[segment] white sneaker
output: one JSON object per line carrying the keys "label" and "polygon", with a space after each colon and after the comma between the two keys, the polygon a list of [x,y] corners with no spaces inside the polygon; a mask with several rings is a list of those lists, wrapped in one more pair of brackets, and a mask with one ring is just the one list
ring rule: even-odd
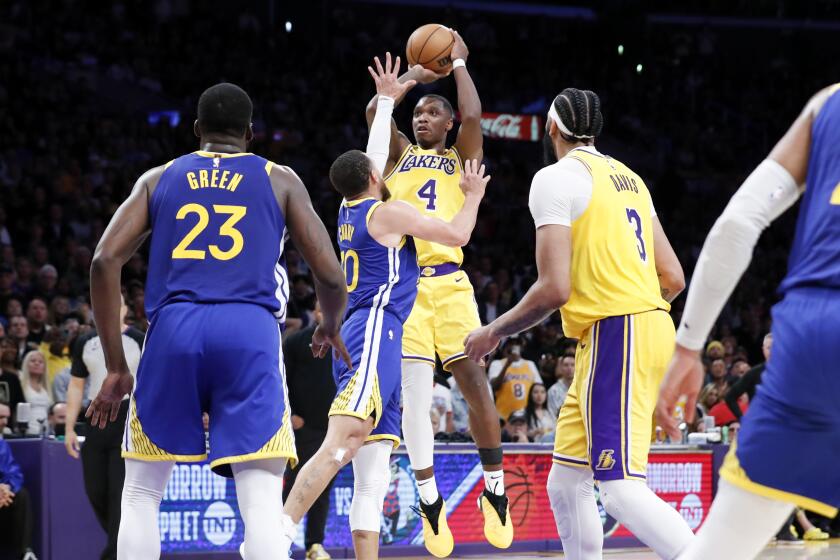
{"label": "white sneaker", "polygon": [[37,556],[36,556],[32,550],[27,550],[22,558],[22,560],[38,560]]}

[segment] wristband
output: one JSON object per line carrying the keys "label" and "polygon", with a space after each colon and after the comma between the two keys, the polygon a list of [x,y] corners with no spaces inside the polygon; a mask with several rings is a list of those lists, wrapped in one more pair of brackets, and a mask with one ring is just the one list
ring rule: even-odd
{"label": "wristband", "polygon": [[459,58],[454,60],[453,60],[452,64],[453,70],[460,67],[464,67],[465,69],[466,65],[465,60]]}

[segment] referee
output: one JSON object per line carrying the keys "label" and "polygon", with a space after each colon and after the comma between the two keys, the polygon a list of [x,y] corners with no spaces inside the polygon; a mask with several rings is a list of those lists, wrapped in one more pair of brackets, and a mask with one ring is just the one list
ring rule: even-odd
{"label": "referee", "polygon": [[[121,456],[121,443],[129,402],[127,398],[122,403],[117,421],[108,423],[104,429],[98,429],[87,423],[84,444],[81,448],[81,454],[86,494],[100,524],[107,534],[107,544],[100,556],[100,560],[117,560],[117,540],[120,521],[121,498],[125,473],[124,461]],[[68,452],[74,459],[79,457],[79,445],[75,427],[81,409],[86,380],[90,378],[89,395],[97,394],[107,373],[101,341],[94,329],[77,338],[72,351],[71,378],[67,393],[67,405],[65,431],[65,444]],[[136,375],[144,339],[144,333],[137,329],[126,325],[125,320],[128,310],[123,295],[121,311],[122,342],[128,366],[132,376]]]}
{"label": "referee", "polygon": [[[319,449],[326,436],[329,410],[336,392],[332,371],[331,351],[323,358],[314,358],[311,349],[312,334],[321,320],[320,305],[316,302],[313,323],[289,336],[284,343],[284,354],[286,366],[286,374],[295,438],[295,443],[299,461],[296,467],[287,471],[288,477],[284,483],[283,498],[285,503],[300,469]],[[330,502],[331,482],[308,511],[305,532],[306,560],[327,560],[331,558],[323,547],[325,528]]]}

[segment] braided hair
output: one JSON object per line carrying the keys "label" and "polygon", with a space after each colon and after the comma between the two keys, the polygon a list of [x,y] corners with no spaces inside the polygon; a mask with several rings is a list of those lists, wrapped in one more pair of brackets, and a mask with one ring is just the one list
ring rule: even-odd
{"label": "braided hair", "polygon": [[583,142],[589,144],[600,134],[603,127],[603,116],[600,109],[601,105],[600,98],[592,91],[573,88],[566,88],[553,100],[553,105],[563,124],[570,131],[571,135],[560,132],[561,136],[568,142]]}

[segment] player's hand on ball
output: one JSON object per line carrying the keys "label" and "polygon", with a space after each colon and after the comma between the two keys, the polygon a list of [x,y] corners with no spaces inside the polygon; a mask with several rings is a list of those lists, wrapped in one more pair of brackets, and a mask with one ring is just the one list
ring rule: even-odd
{"label": "player's hand on ball", "polygon": [[458,32],[453,29],[451,31],[454,38],[454,44],[452,48],[451,55],[451,60],[461,59],[466,62],[469,54],[468,48],[463,39]]}
{"label": "player's hand on ball", "polygon": [[483,358],[495,349],[498,345],[501,338],[493,334],[489,325],[487,325],[473,331],[468,335],[464,341],[465,349],[465,354],[473,361],[477,363],[482,363]]}
{"label": "player's hand on ball", "polygon": [[409,76],[418,83],[424,84],[428,84],[448,76],[449,72],[437,73],[418,64],[417,65],[411,66],[408,73]]}
{"label": "player's hand on ball", "polygon": [[464,161],[464,170],[461,177],[459,186],[465,195],[472,195],[482,197],[484,196],[486,187],[492,176],[485,176],[485,166],[476,159]]}
{"label": "player's hand on ball", "polygon": [[91,425],[97,426],[102,430],[110,422],[116,421],[122,401],[124,396],[130,393],[133,387],[133,378],[127,370],[120,372],[108,372],[98,394],[87,409],[85,416],[91,419]]}
{"label": "player's hand on ball", "polygon": [[694,420],[697,399],[703,380],[703,368],[700,359],[699,352],[690,350],[677,344],[675,351],[660,388],[659,400],[656,409],[656,421],[666,432],[672,441],[681,441],[682,437],[679,420],[674,413],[676,405],[681,396],[685,395],[687,399],[684,412],[684,421],[689,424]]}
{"label": "player's hand on ball", "polygon": [[343,360],[349,368],[353,368],[352,359],[341,337],[340,333],[329,334],[326,329],[322,329],[322,325],[318,325],[312,336],[311,348],[313,356],[317,358],[323,358],[331,347],[334,351],[334,358]]}
{"label": "player's hand on ball", "polygon": [[376,69],[368,65],[368,70],[375,83],[377,94],[387,96],[397,100],[401,99],[405,94],[409,90],[418,82],[412,78],[402,83],[399,80],[400,57],[398,55],[392,65],[391,52],[386,52],[384,69],[378,57],[373,58]]}

